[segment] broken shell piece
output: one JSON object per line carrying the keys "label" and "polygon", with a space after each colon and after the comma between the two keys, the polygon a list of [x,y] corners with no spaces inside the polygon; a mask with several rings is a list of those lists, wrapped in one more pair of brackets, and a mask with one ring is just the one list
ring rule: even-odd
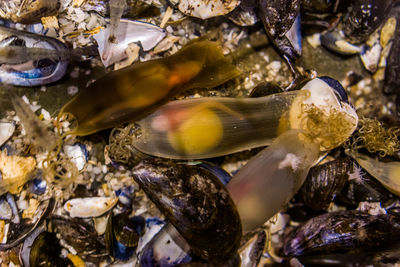
{"label": "broken shell piece", "polygon": [[215,0],[211,1],[207,0],[175,0],[171,1],[174,5],[178,4],[178,9],[183,13],[187,15],[203,19],[206,19],[217,16],[226,15],[234,9],[240,4],[240,0]]}
{"label": "broken shell piece", "polygon": [[79,171],[83,169],[87,161],[88,157],[88,152],[86,148],[83,144],[79,144],[71,145],[65,145],[64,147],[64,151],[67,155],[76,166],[78,170]]}
{"label": "broken shell piece", "polygon": [[115,63],[114,68],[114,70],[118,70],[129,66],[136,60],[137,60],[139,56],[140,48],[137,44],[133,43],[131,43],[125,51],[126,55],[127,55],[127,59],[124,60],[119,62]]}
{"label": "broken shell piece", "polygon": [[91,197],[89,198],[79,198],[71,199],[64,204],[64,209],[69,212],[70,216],[73,217],[85,218],[92,217],[97,217],[102,215],[114,207],[114,205],[118,202],[118,198],[114,197]]}
{"label": "broken shell piece", "polygon": [[7,223],[3,220],[0,220],[0,243],[3,244],[7,242],[7,236],[9,229],[9,223]]}
{"label": "broken shell piece", "polygon": [[0,195],[5,193],[8,191],[13,194],[18,192],[20,187],[30,178],[30,173],[34,170],[36,166],[36,160],[32,157],[8,156],[6,151],[0,151],[0,171],[2,175],[2,179],[0,182]]}
{"label": "broken shell piece", "polygon": [[1,123],[0,124],[0,146],[4,144],[12,135],[15,129],[15,125],[13,123],[3,122]]}
{"label": "broken shell piece", "polygon": [[113,46],[113,48],[108,54],[104,53],[107,52],[105,48],[108,38],[110,29],[108,27],[94,36],[98,44],[98,48],[103,64],[107,67],[117,62],[127,58],[125,51],[130,43],[136,42],[140,42],[144,51],[149,51],[159,43],[164,37],[166,33],[163,29],[155,25],[143,22],[121,19],[115,34],[117,41]]}
{"label": "broken shell piece", "polygon": [[154,53],[156,54],[169,50],[174,44],[176,42],[180,39],[180,37],[171,35],[169,35],[157,45],[154,49]]}
{"label": "broken shell piece", "polygon": [[[12,217],[12,210],[10,206],[5,199],[0,199],[0,220],[10,220]],[[1,241],[1,237],[0,239]]]}

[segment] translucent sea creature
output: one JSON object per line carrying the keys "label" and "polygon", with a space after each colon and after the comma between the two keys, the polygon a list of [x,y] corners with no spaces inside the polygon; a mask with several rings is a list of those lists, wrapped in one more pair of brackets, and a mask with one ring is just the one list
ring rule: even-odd
{"label": "translucent sea creature", "polygon": [[16,113],[25,129],[26,134],[31,138],[32,144],[40,150],[49,151],[55,147],[56,142],[56,138],[54,134],[47,129],[47,125],[42,121],[39,118],[32,110],[28,104],[24,102],[24,100],[17,95],[12,89],[8,89],[9,96],[16,112]]}
{"label": "translucent sea creature", "polygon": [[[323,79],[315,79],[304,86],[302,90],[275,94],[265,97],[241,99],[233,98],[206,98],[172,101],[145,118],[137,122],[140,128],[140,135],[133,137],[133,145],[139,150],[147,154],[169,158],[183,159],[206,158],[224,155],[252,148],[271,144],[274,139],[283,132],[289,129],[302,129],[306,131],[305,127],[312,127],[313,135],[318,136],[320,143],[328,150],[344,141],[348,137],[347,133],[340,137],[341,121],[348,115],[348,119],[354,118],[351,128],[353,131],[357,122],[355,113],[347,103],[341,103],[341,108],[333,90]],[[324,117],[332,104],[337,110],[342,109],[342,113],[331,113],[331,117]],[[324,108],[316,109],[317,104]]]}
{"label": "translucent sea creature", "polygon": [[138,63],[124,69],[109,73],[95,82],[65,105],[60,111],[59,118],[66,113],[71,115],[77,122],[77,128],[70,133],[78,135],[86,135],[104,129],[120,125],[120,124],[142,118],[180,92],[194,88],[211,88],[223,83],[236,76],[238,72],[231,62],[223,55],[220,47],[215,43],[202,39],[196,39],[188,44],[175,54],[167,58]]}
{"label": "translucent sea creature", "polygon": [[391,192],[396,195],[400,197],[400,162],[386,162],[380,161],[359,153],[352,151],[346,151],[350,156],[354,158],[361,167],[374,177]]}
{"label": "translucent sea creature", "polygon": [[293,103],[289,115],[289,120],[293,129],[288,131],[281,135],[268,147],[259,153],[246,164],[232,179],[227,187],[239,211],[244,229],[250,230],[261,225],[279,211],[293,196],[302,185],[310,168],[317,160],[321,152],[331,149],[339,145],[349,137],[357,126],[358,118],[355,112],[345,101],[343,96],[335,95],[331,89],[338,85],[327,80],[332,85],[324,87],[318,78],[305,85],[311,92],[311,97],[306,100],[302,99],[301,103]]}

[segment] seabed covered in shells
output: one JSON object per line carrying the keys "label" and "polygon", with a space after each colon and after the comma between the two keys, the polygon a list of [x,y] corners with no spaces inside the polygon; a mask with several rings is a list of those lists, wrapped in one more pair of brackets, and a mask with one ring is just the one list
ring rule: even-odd
{"label": "seabed covered in shells", "polygon": [[[382,46],[374,69],[366,70],[360,57],[361,52],[343,55],[331,51],[328,45],[321,44],[320,36],[333,29],[339,20],[355,14],[342,11],[319,17],[315,25],[308,21],[302,24],[302,54],[292,66],[288,65],[276,43],[260,21],[247,26],[238,26],[240,1],[226,1],[224,14],[213,15],[214,7],[201,4],[198,8],[157,0],[124,1],[80,0],[41,1],[10,0],[0,4],[1,27],[30,31],[57,39],[63,43],[68,54],[50,55],[50,67],[65,61],[69,63],[62,77],[49,83],[23,87],[15,83],[15,75],[0,83],[0,259],[2,266],[300,266],[335,266],[394,265],[400,263],[400,219],[398,198],[400,190],[399,118],[395,103],[398,92],[382,93],[391,42],[396,45],[396,22],[387,43],[383,44],[382,27],[390,27],[390,18],[399,21],[399,12],[391,12],[375,33]],[[304,94],[290,93],[297,74],[303,77],[294,88],[303,88],[308,81],[328,76],[343,85],[345,98],[338,96],[335,112],[348,105],[358,116],[358,128],[334,147],[323,133],[296,135],[295,140],[304,142],[304,150],[320,159],[306,164],[304,178],[287,190],[280,189],[288,200],[278,205],[281,211],[265,219],[265,223],[249,228],[245,217],[254,215],[245,212],[237,190],[230,180],[244,173],[243,167],[270,145],[278,151],[281,140],[293,140],[283,134],[298,129],[282,118],[290,117],[291,105]],[[152,60],[174,66],[166,71],[157,65],[151,74],[162,74],[160,86],[182,84],[180,91],[156,102],[134,121],[127,121],[86,134],[74,134],[74,127],[107,120],[119,113],[105,113],[101,110],[90,110],[99,96],[88,97],[77,106],[94,114],[90,119],[79,115],[76,107],[67,109],[75,118],[60,115],[60,110],[92,86],[102,94],[107,91],[113,109],[124,100],[113,99],[114,82],[95,83],[102,77],[112,77],[112,73]],[[222,102],[180,113],[173,122],[155,121],[156,116],[169,115],[167,102],[211,98],[255,99],[272,95],[280,92],[288,107],[276,124],[277,134],[261,145],[250,144],[243,151],[223,154],[217,144],[213,158],[191,156],[229,138],[223,121],[244,121],[239,109]],[[194,65],[195,60],[186,56],[179,57],[181,51],[199,43],[222,57],[228,78],[211,87],[210,62]],[[152,137],[147,142],[163,140],[180,153],[164,156],[145,144],[136,144],[134,139],[143,137],[147,126],[165,130],[166,134]],[[110,22],[117,16],[114,12],[122,12],[121,27],[144,28],[128,42],[124,33],[113,44],[102,32],[110,29]],[[270,167],[279,170],[289,167],[295,174],[302,165],[302,157],[288,153],[280,163]],[[6,48],[0,55],[0,76],[10,70],[11,58],[19,63],[25,58],[13,57]],[[24,19],[38,17],[38,21],[26,22],[17,16],[25,10],[40,9],[40,5],[48,5],[47,13],[29,15]],[[204,132],[184,142],[195,142],[192,146],[180,143],[179,134],[199,130]],[[45,57],[42,50],[25,55],[34,63]],[[0,49],[16,46],[15,42],[6,43],[0,28]],[[270,204],[249,201],[249,208],[262,209]],[[309,124],[324,120],[308,110]],[[147,77],[146,72],[139,68],[130,76]],[[372,38],[355,45],[360,49],[366,44],[373,48]],[[272,183],[258,189],[257,194],[278,185]],[[343,121],[332,120],[332,124],[347,130]],[[144,85],[144,90],[151,90],[156,77]],[[181,89],[200,75],[199,79],[187,90]],[[301,1],[306,14],[311,1]],[[317,23],[326,18],[329,26]],[[254,6],[257,1],[242,1]],[[400,9],[394,2],[391,10]],[[218,74],[218,66],[211,70]],[[283,1],[272,1],[283,6]],[[356,6],[364,1],[353,1]]]}

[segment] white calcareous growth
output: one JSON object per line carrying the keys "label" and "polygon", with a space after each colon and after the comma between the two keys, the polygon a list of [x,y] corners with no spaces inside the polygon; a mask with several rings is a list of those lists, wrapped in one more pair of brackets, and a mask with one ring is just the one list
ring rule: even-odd
{"label": "white calcareous growth", "polygon": [[71,217],[87,218],[92,217],[97,217],[102,215],[108,211],[113,208],[118,201],[118,198],[114,197],[90,197],[86,198],[77,198],[68,200],[64,205],[64,209],[69,213]]}

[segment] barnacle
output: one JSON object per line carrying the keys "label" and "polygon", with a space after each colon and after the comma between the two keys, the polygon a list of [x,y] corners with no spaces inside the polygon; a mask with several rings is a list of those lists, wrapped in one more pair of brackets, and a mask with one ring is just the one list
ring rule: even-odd
{"label": "barnacle", "polygon": [[400,131],[398,127],[385,128],[384,124],[376,119],[364,118],[360,118],[359,122],[359,126],[353,137],[351,146],[355,149],[359,149],[363,148],[367,149],[370,153],[378,153],[379,157],[392,156],[400,150],[400,142],[398,138]]}

